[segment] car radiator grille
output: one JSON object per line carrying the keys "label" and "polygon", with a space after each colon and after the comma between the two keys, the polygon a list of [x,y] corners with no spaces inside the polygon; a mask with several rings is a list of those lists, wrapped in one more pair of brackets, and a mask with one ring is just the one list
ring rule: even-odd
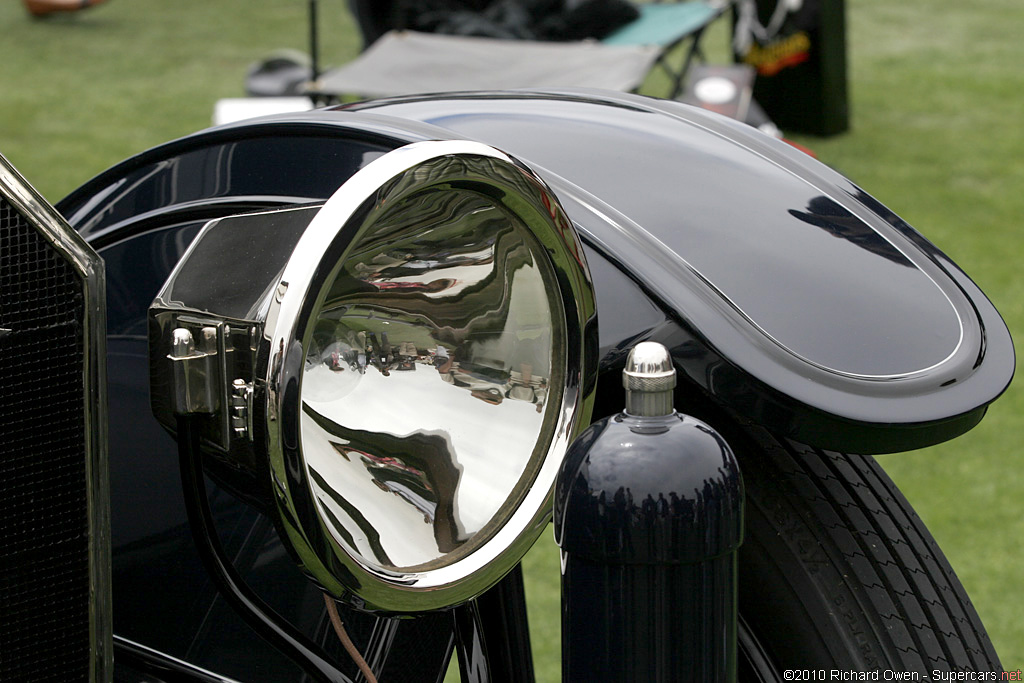
{"label": "car radiator grille", "polygon": [[90,668],[90,553],[85,413],[84,304],[83,283],[76,270],[5,198],[0,198],[0,680],[82,680]]}

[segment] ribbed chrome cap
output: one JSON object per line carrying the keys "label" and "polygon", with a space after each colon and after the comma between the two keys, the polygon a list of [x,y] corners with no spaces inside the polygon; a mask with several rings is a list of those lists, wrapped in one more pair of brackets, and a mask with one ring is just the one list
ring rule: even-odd
{"label": "ribbed chrome cap", "polygon": [[630,351],[623,374],[623,387],[630,391],[656,392],[669,391],[676,387],[676,372],[672,362],[671,356],[664,346],[656,342],[641,342]]}
{"label": "ribbed chrome cap", "polygon": [[627,392],[626,412],[633,415],[650,416],[671,414],[673,410],[673,390],[676,386],[676,373],[670,353],[664,346],[656,342],[641,342],[630,351],[623,374],[623,385]]}

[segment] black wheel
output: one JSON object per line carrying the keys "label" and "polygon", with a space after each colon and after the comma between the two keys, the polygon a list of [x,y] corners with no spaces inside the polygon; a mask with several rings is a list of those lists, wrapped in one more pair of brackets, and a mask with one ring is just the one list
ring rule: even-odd
{"label": "black wheel", "polygon": [[931,671],[1002,671],[999,660],[976,612],[951,567],[912,507],[872,457],[819,450],[777,439],[757,429],[734,429],[726,435],[739,458],[746,488],[746,533],[739,560],[740,681],[794,680],[783,676],[787,670],[800,672],[871,671],[914,672],[931,675]]}

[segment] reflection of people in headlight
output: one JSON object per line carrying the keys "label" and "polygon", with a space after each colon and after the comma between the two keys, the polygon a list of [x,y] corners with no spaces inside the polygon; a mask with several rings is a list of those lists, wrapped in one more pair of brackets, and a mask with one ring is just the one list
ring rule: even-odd
{"label": "reflection of people in headlight", "polygon": [[532,402],[530,403],[536,402],[537,396],[535,389],[531,386],[527,384],[512,383],[509,388],[506,395],[511,399]]}
{"label": "reflection of people in headlight", "polygon": [[532,375],[532,367],[527,364],[521,364],[521,371],[519,377],[512,373],[505,395],[509,399],[528,402],[535,404],[537,412],[542,412],[547,392],[547,383],[546,378],[539,378]]}
{"label": "reflection of people in headlight", "polygon": [[389,376],[391,364],[393,360],[386,333],[382,333],[382,341],[378,341],[377,335],[373,332],[368,333],[368,344],[366,349],[366,353],[369,359],[369,363],[375,367],[385,376]]}
{"label": "reflection of people in headlight", "polygon": [[373,285],[382,291],[395,291],[433,293],[437,293],[453,287],[458,282],[451,278],[440,278],[429,282],[411,281],[400,281],[384,280],[372,282]]}
{"label": "reflection of people in headlight", "polygon": [[526,337],[517,341],[512,354],[512,362],[518,361],[518,372],[514,371],[510,372],[509,381],[506,386],[505,397],[515,400],[527,402],[535,404],[538,412],[542,411],[546,394],[546,377],[534,375],[535,369],[543,369],[548,367],[548,357],[540,339]]}
{"label": "reflection of people in headlight", "polygon": [[416,360],[419,354],[414,343],[407,341],[399,343],[395,365],[395,370],[408,371],[416,371]]}
{"label": "reflection of people in headlight", "polygon": [[325,359],[325,363],[332,371],[340,372],[345,370],[343,356],[337,351],[332,351]]}
{"label": "reflection of people in headlight", "polygon": [[452,368],[453,360],[449,355],[447,349],[443,346],[439,344],[437,347],[434,358],[434,365],[441,375],[451,372]]}
{"label": "reflection of people in headlight", "polygon": [[355,368],[360,374],[365,374],[367,364],[366,343],[366,335],[365,331],[361,331],[355,334],[355,348],[354,352]]}

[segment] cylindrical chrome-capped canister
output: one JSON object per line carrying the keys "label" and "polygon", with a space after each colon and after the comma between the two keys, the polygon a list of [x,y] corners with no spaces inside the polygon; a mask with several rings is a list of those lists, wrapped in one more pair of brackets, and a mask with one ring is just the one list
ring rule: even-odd
{"label": "cylindrical chrome-capped canister", "polygon": [[632,350],[622,380],[627,391],[626,412],[595,422],[570,448],[556,486],[555,534],[563,555],[563,680],[730,681],[736,680],[736,559],[743,532],[743,486],[737,461],[723,438],[707,424],[671,409],[676,378],[669,353],[660,344],[644,343]]}

